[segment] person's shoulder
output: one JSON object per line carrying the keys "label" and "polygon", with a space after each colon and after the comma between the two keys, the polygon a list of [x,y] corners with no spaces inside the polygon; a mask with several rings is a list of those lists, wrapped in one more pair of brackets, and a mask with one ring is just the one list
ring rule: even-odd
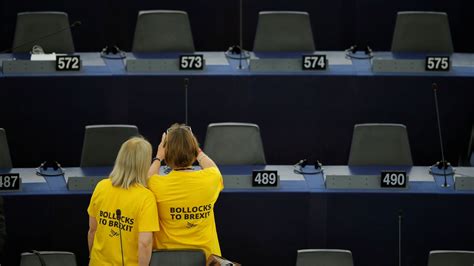
{"label": "person's shoulder", "polygon": [[201,173],[209,175],[212,175],[221,176],[221,174],[218,168],[216,167],[209,167],[204,169],[203,170],[202,168]]}
{"label": "person's shoulder", "polygon": [[156,174],[155,174],[151,176],[150,176],[148,180],[148,188],[152,189],[156,187],[160,181],[161,180],[160,175]]}
{"label": "person's shoulder", "polygon": [[105,178],[107,179],[104,179],[98,182],[95,188],[95,191],[100,191],[107,188],[112,186],[112,184],[110,178]]}

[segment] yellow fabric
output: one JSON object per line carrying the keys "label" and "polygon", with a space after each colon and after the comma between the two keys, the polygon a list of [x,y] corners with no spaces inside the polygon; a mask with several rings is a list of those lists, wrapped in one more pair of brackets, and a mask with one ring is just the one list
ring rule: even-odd
{"label": "yellow fabric", "polygon": [[197,171],[171,171],[168,175],[164,176],[154,175],[149,180],[149,187],[156,197],[158,208],[160,224],[160,231],[155,234],[155,248],[162,249],[185,248],[201,249],[205,251],[207,258],[211,254],[221,255],[216,228],[213,209],[220,192],[223,188],[223,180],[218,168],[212,167]]}
{"label": "yellow fabric", "polygon": [[122,265],[119,230],[119,225],[116,213],[117,208],[121,210],[121,231],[125,265],[130,266],[138,265],[138,238],[139,232],[154,232],[159,230],[158,215],[155,199],[151,191],[141,185],[136,184],[129,188],[128,190],[112,186],[110,179],[105,179],[98,183],[92,196],[88,210],[89,216],[96,218],[97,224],[97,228],[90,256],[89,266]]}

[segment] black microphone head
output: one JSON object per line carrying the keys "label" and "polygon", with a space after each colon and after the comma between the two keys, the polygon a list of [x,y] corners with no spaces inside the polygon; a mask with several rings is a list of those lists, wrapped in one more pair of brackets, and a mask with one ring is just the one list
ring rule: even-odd
{"label": "black microphone head", "polygon": [[188,78],[184,78],[184,85],[187,86],[188,86],[189,82],[189,79]]}
{"label": "black microphone head", "polygon": [[436,91],[437,89],[438,91],[438,87],[437,83],[432,83],[432,89]]}
{"label": "black microphone head", "polygon": [[116,211],[117,218],[120,219],[121,217],[121,211],[122,210],[118,209]]}

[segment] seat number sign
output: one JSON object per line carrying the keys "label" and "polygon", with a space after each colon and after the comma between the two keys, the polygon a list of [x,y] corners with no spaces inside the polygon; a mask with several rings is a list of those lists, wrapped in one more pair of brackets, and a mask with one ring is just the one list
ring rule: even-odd
{"label": "seat number sign", "polygon": [[256,170],[252,172],[252,187],[277,187],[278,185],[278,176],[277,171],[269,170]]}
{"label": "seat number sign", "polygon": [[7,174],[0,174],[0,191],[19,191],[20,189],[21,180],[20,179],[20,175],[17,173],[9,173]]}
{"label": "seat number sign", "polygon": [[426,59],[425,66],[425,70],[428,71],[449,71],[450,69],[450,60],[449,56],[427,56]]}
{"label": "seat number sign", "polygon": [[205,62],[204,59],[203,55],[181,55],[179,59],[179,69],[182,70],[203,70]]}
{"label": "seat number sign", "polygon": [[80,56],[78,55],[67,55],[61,56],[63,55],[60,55],[56,56],[56,70],[59,71],[80,71],[81,69],[81,65]]}
{"label": "seat number sign", "polygon": [[327,68],[327,64],[328,64],[326,55],[304,55],[303,58],[302,63],[303,61],[302,68],[304,70],[326,70]]}
{"label": "seat number sign", "polygon": [[384,188],[405,188],[407,184],[407,176],[406,172],[402,171],[382,171],[381,174],[381,187]]}

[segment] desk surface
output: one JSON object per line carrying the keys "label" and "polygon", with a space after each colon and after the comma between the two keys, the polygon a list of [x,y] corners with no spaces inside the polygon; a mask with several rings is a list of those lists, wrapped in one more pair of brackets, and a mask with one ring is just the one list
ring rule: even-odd
{"label": "desk surface", "polygon": [[[101,58],[99,53],[76,53],[81,56],[83,64],[82,71],[78,72],[31,73],[11,74],[0,72],[0,77],[17,76],[52,76],[103,75],[171,75],[187,75],[191,76],[210,75],[293,75],[361,75],[395,76],[399,75],[418,76],[474,76],[474,54],[466,54],[456,53],[451,56],[452,64],[451,71],[447,72],[393,73],[375,73],[371,71],[371,59],[350,59],[345,56],[345,52],[333,51],[319,51],[314,54],[326,54],[329,62],[329,69],[325,71],[283,71],[261,72],[253,72],[249,70],[249,60],[242,60],[242,69],[239,69],[239,60],[234,58],[229,58],[222,52],[196,52],[196,54],[203,54],[206,61],[206,68],[202,71],[154,72],[156,73],[130,73],[125,70],[127,60],[144,59],[153,59],[178,58],[179,54],[170,53],[158,54],[139,54],[127,53],[127,59],[105,59]],[[302,54],[286,53],[259,53],[255,55],[252,52],[252,57],[261,59],[270,58],[291,58],[300,59]],[[18,58],[22,60],[26,55],[0,54],[0,67],[3,61]],[[375,52],[373,57],[386,58],[394,58],[391,52]]]}
{"label": "desk surface", "polygon": [[[421,179],[411,182],[408,189],[403,191],[371,190],[329,190],[324,188],[321,175],[306,175],[302,181],[297,178],[283,180],[279,189],[272,190],[250,189],[223,189],[215,208],[216,223],[223,255],[246,265],[293,265],[296,259],[296,250],[308,248],[339,248],[352,250],[356,265],[379,266],[383,260],[385,266],[396,266],[398,253],[398,215],[403,214],[402,234],[403,238],[402,255],[403,265],[426,265],[429,249],[474,249],[472,242],[474,236],[472,208],[474,192],[463,192],[442,188],[430,178],[427,167],[413,167],[408,169],[412,176]],[[85,236],[88,224],[86,209],[90,200],[91,191],[75,192],[67,191],[64,177],[45,177],[46,182],[25,183],[23,192],[1,193],[4,198],[9,240],[5,265],[18,265],[19,253],[32,249],[49,250],[67,250],[75,252],[80,265],[87,265],[87,244]],[[376,173],[381,167],[370,167],[324,166],[326,173]],[[263,169],[264,166],[219,167],[224,175],[247,175],[254,169]],[[106,175],[111,168],[66,168],[66,175],[81,174]],[[34,169],[12,169],[12,172],[24,173],[24,179],[33,178]],[[474,168],[457,168],[458,173],[469,174],[474,173]],[[293,166],[277,166],[283,172],[291,170]],[[445,234],[439,234],[440,228],[445,228]],[[40,228],[36,230],[25,230],[25,228]]]}
{"label": "desk surface", "polygon": [[[268,192],[307,192],[311,191],[316,192],[338,192],[342,193],[346,192],[367,193],[435,193],[474,194],[474,191],[456,191],[454,188],[454,180],[452,176],[447,177],[450,188],[442,188],[441,185],[444,181],[442,176],[430,175],[428,166],[402,167],[396,167],[392,166],[388,167],[376,166],[367,167],[331,166],[323,166],[324,171],[324,175],[379,175],[381,171],[387,170],[406,171],[409,178],[409,186],[405,189],[328,189],[325,187],[323,174],[312,174],[302,175],[294,173],[294,166],[282,165],[258,165],[256,166],[223,166],[219,167],[224,177],[227,175],[251,175],[253,170],[277,170],[280,177],[280,188],[264,190]],[[32,168],[24,168],[0,169],[0,173],[20,173],[23,185],[22,191],[18,192],[0,192],[0,194],[7,195],[38,194],[91,194],[91,191],[69,191],[66,185],[69,177],[79,177],[83,176],[106,177],[112,169],[109,167],[77,168],[64,168],[65,176],[51,176],[41,177],[36,174],[36,169]],[[474,167],[457,167],[455,172],[465,176],[472,176],[474,179]],[[258,188],[248,189],[233,189],[225,188],[223,193],[239,191],[262,192]],[[314,167],[307,165],[304,170],[309,171],[314,170]]]}

